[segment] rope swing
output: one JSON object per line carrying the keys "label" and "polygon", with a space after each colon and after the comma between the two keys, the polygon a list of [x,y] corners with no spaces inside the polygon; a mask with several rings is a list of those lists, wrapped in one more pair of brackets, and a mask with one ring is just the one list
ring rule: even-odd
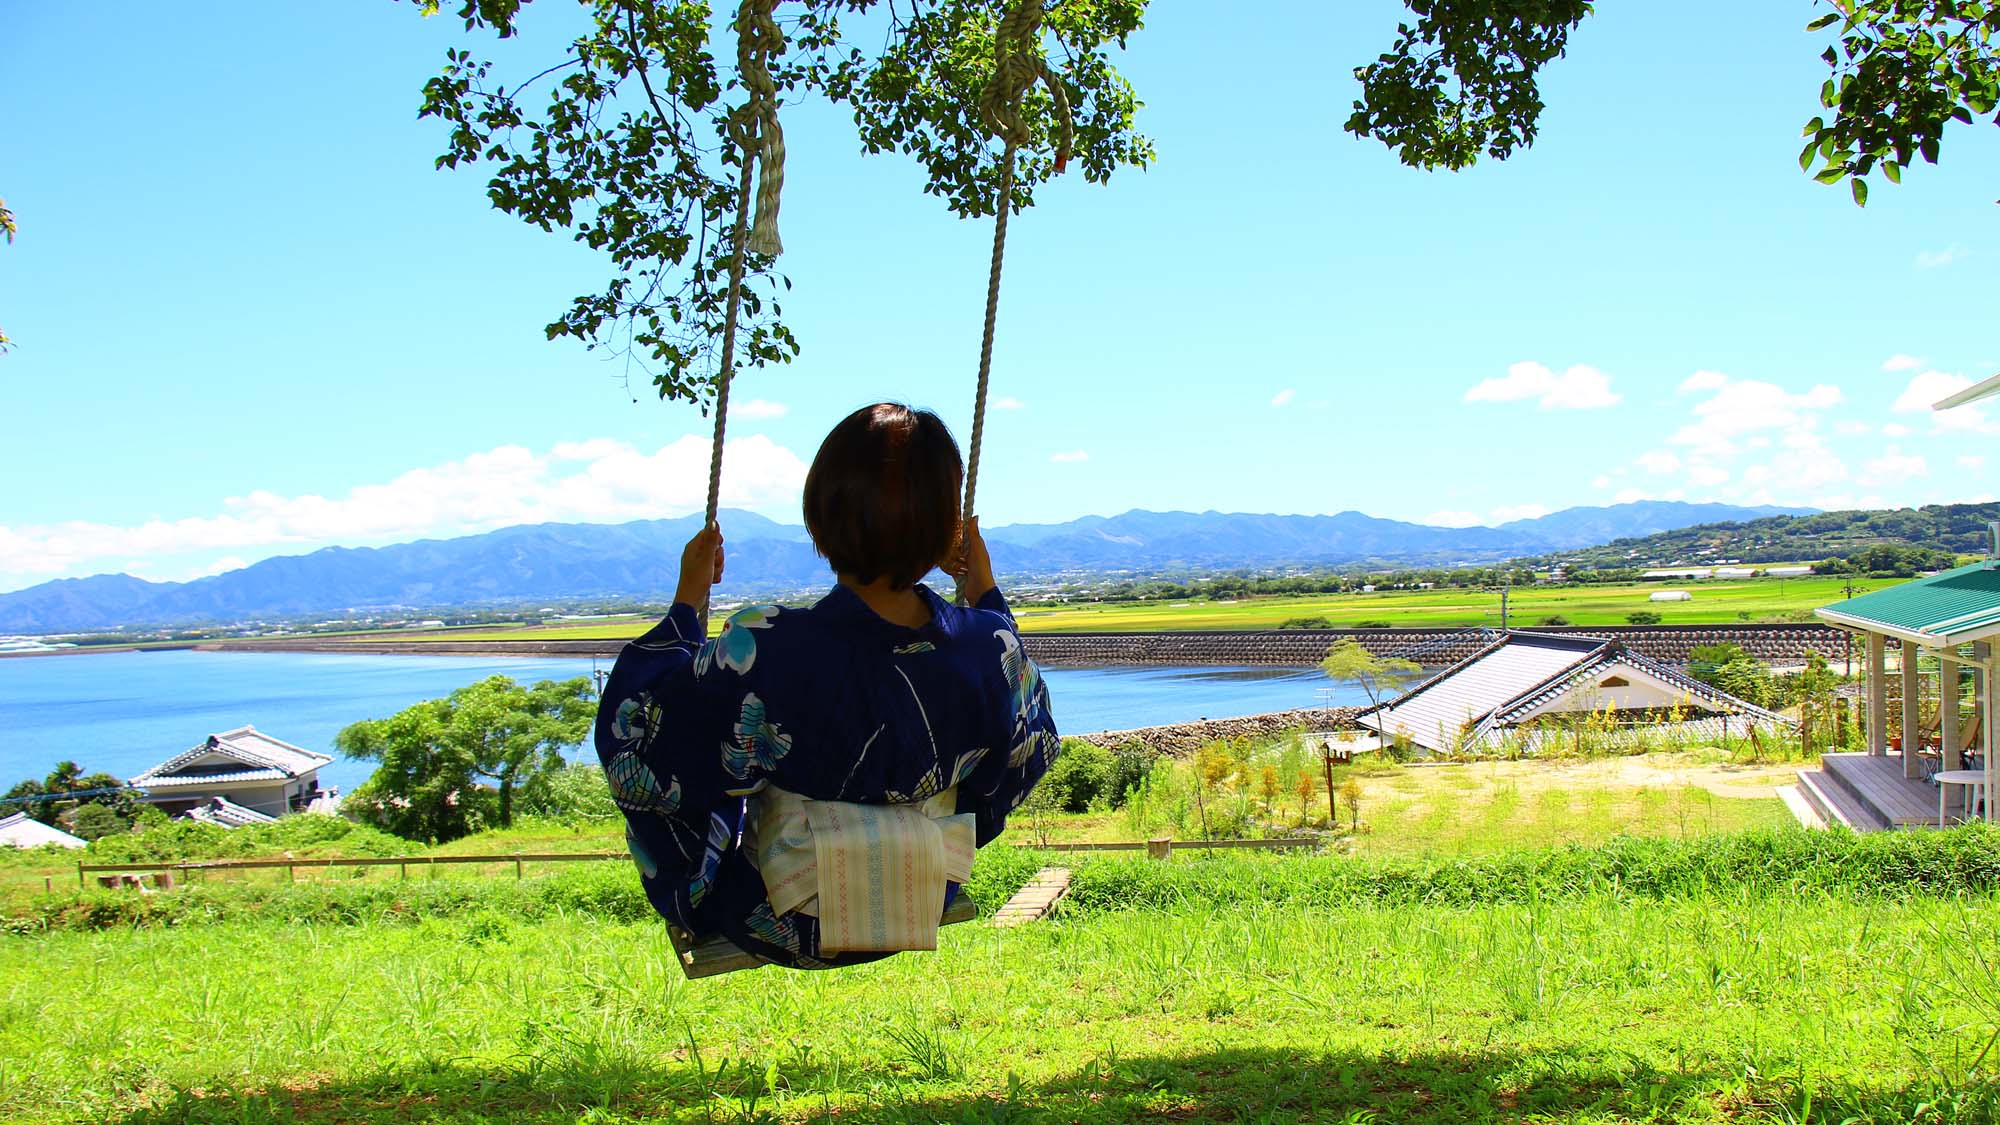
{"label": "rope swing", "polygon": [[[728,134],[739,153],[740,173],[723,338],[716,382],[715,421],[706,507],[706,522],[716,522],[728,410],[747,252],[775,257],[783,252],[777,222],[784,177],[785,148],[770,60],[784,50],[787,42],[772,15],[779,0],[742,0],[736,20],[738,72],[749,96],[728,118]],[[1071,154],[1074,132],[1071,109],[1064,86],[1042,56],[1038,37],[1044,15],[1040,0],[1019,0],[1001,19],[995,38],[995,73],[979,96],[979,113],[987,131],[1004,143],[995,202],[995,224],[961,518],[969,521],[974,515],[1006,238],[1019,148],[1034,143],[1033,129],[1020,112],[1026,94],[1038,80],[1046,86],[1057,110],[1057,148],[1053,169],[1060,175]]]}
{"label": "rope swing", "polygon": [[[714,524],[717,519],[723,455],[747,251],[775,257],[783,250],[777,227],[785,153],[783,135],[777,116],[777,90],[769,69],[769,60],[784,50],[785,40],[772,15],[779,0],[743,0],[736,19],[738,72],[749,94],[746,102],[728,117],[729,136],[739,150],[740,172],[723,340],[717,376],[715,415],[705,523]],[[756,180],[754,226],[751,215],[753,176]]]}
{"label": "rope swing", "polygon": [[1058,144],[1054,168],[1059,175],[1065,168],[1073,145],[1073,123],[1066,91],[1040,54],[1039,34],[1043,13],[1040,0],[1019,0],[1000,22],[995,41],[995,73],[979,97],[980,114],[989,132],[1004,142],[995,206],[995,226],[987,293],[961,519],[969,521],[976,515],[975,503],[1008,220],[1011,211],[1017,149],[1034,141],[1032,130],[1020,115],[1024,96],[1039,78],[1048,88],[1057,108]]}

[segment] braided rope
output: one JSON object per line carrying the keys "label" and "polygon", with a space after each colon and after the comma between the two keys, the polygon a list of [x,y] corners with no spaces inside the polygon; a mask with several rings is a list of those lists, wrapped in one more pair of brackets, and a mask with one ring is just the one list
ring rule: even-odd
{"label": "braided rope", "polygon": [[1017,149],[1033,142],[1033,132],[1021,115],[1022,99],[1038,78],[1047,86],[1057,107],[1058,141],[1055,169],[1059,174],[1067,164],[1073,142],[1072,112],[1063,86],[1040,55],[1039,32],[1043,14],[1041,0],[1019,0],[1002,18],[995,39],[996,72],[980,95],[980,113],[990,132],[1005,142],[995,209],[995,226],[961,519],[970,521],[976,513],[975,505],[1008,221],[1012,208]]}
{"label": "braided rope", "polygon": [[777,226],[784,172],[785,150],[783,131],[777,115],[777,89],[769,68],[769,60],[783,51],[787,42],[772,15],[778,0],[743,0],[738,14],[738,72],[750,95],[743,106],[730,115],[729,122],[732,138],[748,159],[753,152],[760,170],[756,199],[756,213],[749,243],[751,252],[767,255],[780,255],[783,249]]}
{"label": "braided rope", "polygon": [[[784,48],[784,40],[771,15],[778,0],[743,0],[737,20],[739,70],[750,93],[745,105],[728,116],[729,135],[740,151],[740,171],[729,281],[729,293],[717,380],[714,428],[706,505],[706,523],[717,522],[722,465],[747,252],[772,255],[783,252],[776,228],[779,193],[782,189],[784,150],[781,129],[777,121],[775,87],[768,68],[768,58]],[[754,228],[751,219],[752,184],[760,169],[763,174],[756,191],[757,211]]]}

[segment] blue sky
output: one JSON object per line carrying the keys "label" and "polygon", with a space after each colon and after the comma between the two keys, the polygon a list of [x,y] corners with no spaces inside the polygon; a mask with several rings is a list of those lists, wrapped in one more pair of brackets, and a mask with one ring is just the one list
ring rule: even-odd
{"label": "blue sky", "polygon": [[[1102,187],[1064,181],[1013,224],[981,498],[987,522],[1052,521],[1137,507],[1319,513],[1345,510],[1460,524],[1642,496],[1836,506],[1986,500],[1999,491],[2000,404],[1933,417],[1922,405],[2000,366],[1991,299],[2000,145],[1991,128],[1948,133],[1943,163],[1876,190],[1866,210],[1799,174],[1795,156],[1823,74],[1811,3],[1604,4],[1547,77],[1541,142],[1512,161],[1456,175],[1419,173],[1340,131],[1356,88],[1349,71],[1389,44],[1401,5],[1372,0],[1227,19],[1224,5],[1160,3],[1119,64],[1139,85],[1159,163]],[[22,236],[0,252],[0,323],[19,345],[0,365],[0,590],[113,569],[173,580],[334,543],[379,543],[538,520],[627,520],[699,509],[708,422],[541,326],[602,277],[592,255],[489,210],[481,175],[433,171],[442,130],[415,117],[419,88],[463,33],[400,4],[147,5],[30,5],[10,14],[0,101],[10,107],[0,184]],[[877,397],[931,405],[966,434],[990,227],[951,219],[900,157],[861,157],[844,113],[803,104],[785,110],[790,154],[782,225],[801,360],[739,383],[726,502],[794,520],[802,469],[833,420]],[[527,37],[497,53],[519,75],[556,56],[567,12],[553,0],[530,9]]]}

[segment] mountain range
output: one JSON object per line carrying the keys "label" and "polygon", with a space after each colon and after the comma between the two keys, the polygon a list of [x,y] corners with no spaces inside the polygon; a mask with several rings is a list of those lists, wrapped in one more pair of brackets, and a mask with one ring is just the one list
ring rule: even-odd
{"label": "mountain range", "polygon": [[[372,610],[422,610],[598,599],[658,599],[674,588],[681,548],[698,527],[700,516],[617,524],[544,524],[511,527],[476,535],[364,548],[331,547],[303,555],[271,558],[237,570],[182,583],[152,582],[119,573],[58,580],[0,596],[0,634],[69,633],[127,627],[264,621]],[[986,529],[997,573],[1020,580],[1087,575],[1306,566],[1452,564],[1484,562],[1578,548],[1704,524],[1810,511],[1667,502],[1638,502],[1604,507],[1580,507],[1491,527],[1447,528],[1379,518],[1352,511],[1326,516],[1134,511],[1055,524],[1022,524]],[[794,592],[824,585],[830,580],[803,527],[727,509],[720,515],[729,554],[724,596]]]}

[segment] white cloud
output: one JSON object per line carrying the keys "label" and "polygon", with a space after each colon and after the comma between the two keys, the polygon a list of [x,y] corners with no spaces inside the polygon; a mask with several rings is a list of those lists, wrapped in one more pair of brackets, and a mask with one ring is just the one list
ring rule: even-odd
{"label": "white cloud", "polygon": [[1077,450],[1076,451],[1060,452],[1053,454],[1049,459],[1055,463],[1075,463],[1088,461],[1091,457],[1087,451]]}
{"label": "white cloud", "polygon": [[1700,372],[1682,384],[1684,390],[1713,392],[1693,407],[1694,422],[1678,429],[1670,439],[1671,444],[1690,446],[1707,457],[1726,457],[1736,453],[1736,439],[1762,430],[1780,430],[1817,424],[1811,413],[1840,404],[1845,399],[1839,387],[1820,383],[1802,393],[1792,393],[1774,383],[1734,379],[1711,372]]}
{"label": "white cloud", "polygon": [[1970,250],[1962,244],[1954,243],[1940,250],[1920,252],[1914,260],[1914,267],[1920,269],[1931,269],[1947,267],[1970,256]]}
{"label": "white cloud", "polygon": [[1604,474],[1600,474],[1592,479],[1592,487],[1599,489],[1609,488],[1612,484],[1612,480],[1610,476]]}
{"label": "white cloud", "polygon": [[1673,452],[1665,450],[1656,450],[1641,454],[1634,462],[1649,473],[1656,475],[1665,475],[1677,472],[1684,466],[1681,458]]}
{"label": "white cloud", "polygon": [[1891,356],[1882,364],[1881,371],[1893,373],[1916,369],[1922,366],[1924,361],[1917,357],[1899,353]]}
{"label": "white cloud", "polygon": [[1834,431],[1836,435],[1845,437],[1862,436],[1870,433],[1873,428],[1869,423],[1858,421],[1844,420],[1834,423]]}
{"label": "white cloud", "polygon": [[[544,454],[511,444],[438,465],[411,470],[389,481],[359,486],[340,497],[280,495],[263,489],[223,500],[214,514],[122,525],[75,521],[46,525],[0,525],[0,588],[9,582],[100,570],[117,561],[137,558],[168,571],[177,556],[209,557],[216,551],[232,552],[233,562],[336,544],[369,544],[427,536],[466,534],[510,525],[546,522],[607,522],[699,512],[705,500],[710,443],[706,436],[689,435],[649,453],[610,438],[561,443]],[[789,450],[758,434],[727,443],[721,501],[728,506],[762,507],[798,496],[807,465]]]}
{"label": "white cloud", "polygon": [[231,555],[222,557],[203,567],[197,569],[191,573],[189,577],[209,577],[246,567],[249,563],[241,557]]}
{"label": "white cloud", "polygon": [[1550,509],[1537,503],[1496,507],[1490,514],[1490,522],[1497,525],[1518,520],[1535,519],[1549,514]]}
{"label": "white cloud", "polygon": [[1025,404],[1019,399],[1012,396],[1002,396],[989,401],[988,405],[990,409],[1007,410],[1019,410],[1024,408]]}
{"label": "white cloud", "polygon": [[1465,511],[1439,510],[1421,518],[1420,523],[1432,526],[1454,528],[1477,526],[1482,522],[1477,514]]}
{"label": "white cloud", "polygon": [[1709,370],[1700,370],[1687,377],[1677,388],[1679,393],[1697,393],[1719,389],[1729,382],[1729,377],[1722,373]]}
{"label": "white cloud", "polygon": [[1896,423],[1884,424],[1881,431],[1884,436],[1894,439],[1906,438],[1912,432],[1909,427]]}
{"label": "white cloud", "polygon": [[2000,434],[2000,424],[1990,420],[1983,405],[1971,404],[1940,412],[1933,411],[1934,404],[1973,385],[1975,380],[1960,374],[1928,370],[1915,375],[1891,406],[1894,413],[1929,413],[1934,420],[1933,429],[1938,432],[1952,431],[1985,434]]}
{"label": "white cloud", "polygon": [[1485,379],[1467,391],[1463,400],[1469,402],[1503,402],[1537,399],[1542,410],[1570,409],[1575,410],[1610,408],[1623,398],[1610,390],[1610,376],[1583,364],[1572,366],[1559,375],[1540,363],[1523,362],[1510,365],[1506,377]]}
{"label": "white cloud", "polygon": [[760,399],[753,399],[743,403],[731,405],[730,411],[734,416],[749,420],[758,420],[778,418],[787,414],[790,408],[783,403]]}
{"label": "white cloud", "polygon": [[1721,485],[1730,479],[1730,471],[1713,465],[1702,464],[1690,467],[1687,477],[1690,484],[1706,488]]}
{"label": "white cloud", "polygon": [[1642,490],[1634,488],[1627,488],[1616,493],[1613,498],[1613,503],[1618,504],[1631,503],[1649,499],[1649,494]]}
{"label": "white cloud", "polygon": [[1920,455],[1904,455],[1897,446],[1890,445],[1882,455],[1864,462],[1862,471],[1856,478],[1859,484],[1870,487],[1905,483],[1917,477],[1927,476],[1929,471],[1925,459]]}
{"label": "white cloud", "polygon": [[1295,396],[1295,389],[1287,388],[1278,392],[1270,401],[1270,405],[1274,407],[1282,407],[1290,403]]}
{"label": "white cloud", "polygon": [[1957,457],[1955,461],[1957,466],[1970,472],[1977,473],[1983,471],[1987,458],[1983,455],[1965,455]]}

